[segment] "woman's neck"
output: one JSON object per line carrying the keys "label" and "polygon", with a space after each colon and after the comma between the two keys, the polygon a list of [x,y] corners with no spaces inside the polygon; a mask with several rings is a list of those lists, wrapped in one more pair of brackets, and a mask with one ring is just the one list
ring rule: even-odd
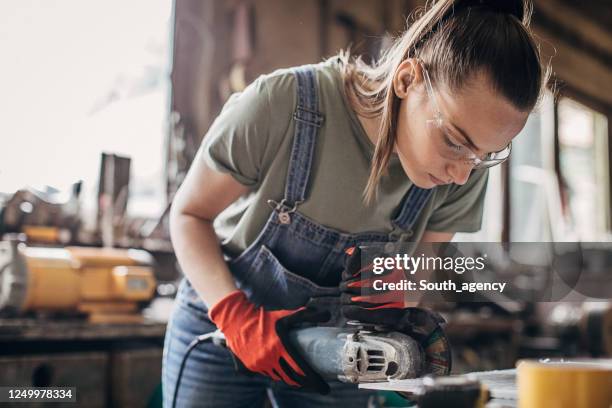
{"label": "woman's neck", "polygon": [[[356,115],[372,144],[374,148],[377,144],[378,138],[378,134],[380,127],[380,123],[381,117],[377,116],[372,118],[365,117],[358,114]],[[394,146],[392,153],[396,155],[396,146]]]}
{"label": "woman's neck", "polygon": [[378,116],[371,118],[366,117],[362,116],[357,113],[357,117],[362,126],[366,133],[366,134],[374,146],[376,145],[378,138],[378,134],[380,123],[380,116]]}

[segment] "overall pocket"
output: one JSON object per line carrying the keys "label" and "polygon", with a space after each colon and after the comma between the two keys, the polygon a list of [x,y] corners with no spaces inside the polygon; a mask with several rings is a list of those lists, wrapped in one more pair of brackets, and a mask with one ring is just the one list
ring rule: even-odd
{"label": "overall pocket", "polygon": [[268,247],[262,245],[258,250],[252,262],[246,264],[239,262],[233,266],[232,271],[240,289],[244,291],[249,299],[256,304],[264,306],[268,309],[295,309],[305,305],[311,297],[339,295],[338,287],[326,287],[320,286],[306,278],[290,271],[283,266]]}

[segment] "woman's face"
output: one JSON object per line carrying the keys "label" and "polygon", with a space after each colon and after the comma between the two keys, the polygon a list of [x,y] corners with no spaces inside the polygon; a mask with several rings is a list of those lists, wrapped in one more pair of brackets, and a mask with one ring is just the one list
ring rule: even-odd
{"label": "woman's face", "polygon": [[[415,60],[405,60],[397,71],[394,83],[396,95],[401,99],[398,119],[395,150],[407,175],[417,186],[428,189],[440,184],[465,184],[474,166],[468,161],[451,158],[452,149],[468,149],[479,157],[487,153],[500,151],[505,148],[524,126],[529,112],[521,112],[490,87],[488,77],[484,74],[475,75],[458,91],[450,93],[442,87],[434,85],[434,95],[443,120],[441,126],[433,125],[433,120],[436,116],[436,106],[428,94],[421,67]],[[464,147],[452,147],[460,145]]]}

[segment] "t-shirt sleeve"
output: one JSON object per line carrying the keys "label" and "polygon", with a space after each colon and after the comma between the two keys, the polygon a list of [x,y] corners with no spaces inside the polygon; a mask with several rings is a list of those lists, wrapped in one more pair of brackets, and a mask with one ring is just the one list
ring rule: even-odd
{"label": "t-shirt sleeve", "polygon": [[270,131],[270,101],[265,76],[261,76],[241,92],[232,94],[211,126],[204,138],[198,153],[198,157],[204,160],[208,166],[218,171],[231,174],[241,184],[252,187],[257,187],[263,176],[264,156],[268,146]]}
{"label": "t-shirt sleeve", "polygon": [[477,232],[481,227],[485,196],[488,179],[488,169],[482,169],[473,172],[466,183],[460,186],[456,185],[452,186],[442,204],[435,209],[429,219],[426,229],[430,231],[443,232]]}

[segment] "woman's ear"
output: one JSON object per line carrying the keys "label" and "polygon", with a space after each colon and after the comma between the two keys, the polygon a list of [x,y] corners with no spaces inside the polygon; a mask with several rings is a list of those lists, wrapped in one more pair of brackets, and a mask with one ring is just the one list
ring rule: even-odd
{"label": "woman's ear", "polygon": [[407,97],[409,88],[420,83],[423,79],[421,66],[417,59],[409,58],[401,62],[397,69],[394,76],[393,81],[394,92],[398,98],[403,99]]}

